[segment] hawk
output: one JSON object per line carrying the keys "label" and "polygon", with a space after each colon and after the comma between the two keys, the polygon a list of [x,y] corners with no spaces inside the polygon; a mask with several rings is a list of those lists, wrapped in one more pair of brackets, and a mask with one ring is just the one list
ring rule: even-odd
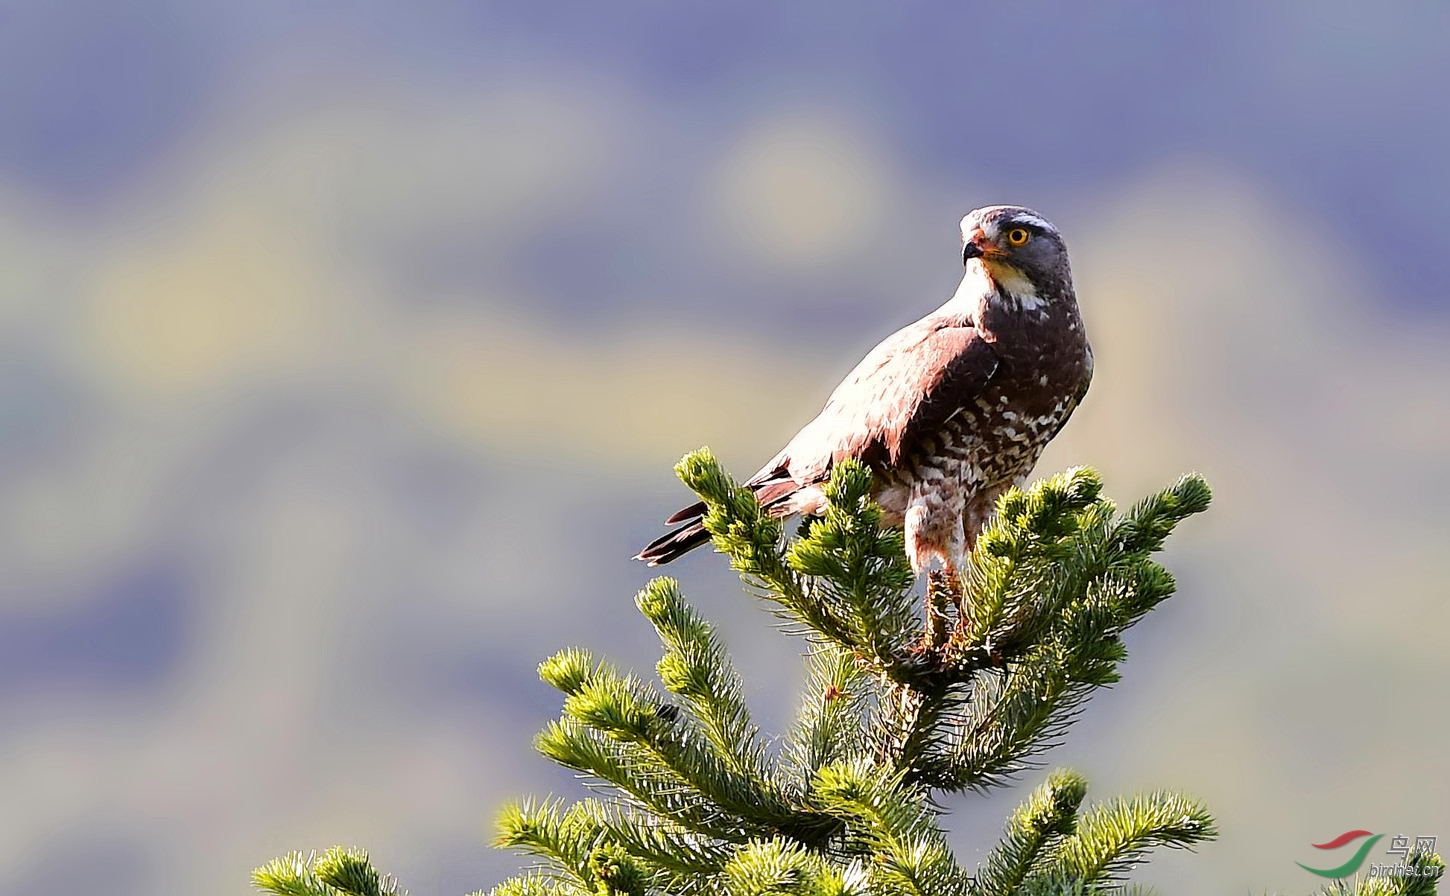
{"label": "hawk", "polygon": [[[1035,211],[1017,206],[991,206],[972,211],[961,220],[965,273],[954,295],[938,309],[892,334],[873,349],[831,394],[822,411],[746,483],[766,510],[777,517],[818,514],[824,507],[823,487],[834,465],[850,457],[873,471],[872,495],[888,524],[904,528],[907,557],[918,575],[939,565],[951,584],[1003,491],[1025,480],[1046,445],[1061,429],[1088,390],[1094,363],[1073,288],[1066,246],[1057,228]],[[705,506],[699,502],[667,518],[666,525],[678,526],[646,546],[636,557],[652,566],[669,562],[708,540],[702,521]]]}

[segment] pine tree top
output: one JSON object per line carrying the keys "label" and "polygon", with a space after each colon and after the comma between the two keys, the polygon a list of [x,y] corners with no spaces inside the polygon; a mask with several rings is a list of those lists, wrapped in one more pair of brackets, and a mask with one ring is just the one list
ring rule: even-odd
{"label": "pine tree top", "polygon": [[[542,662],[538,674],[563,694],[563,714],[536,737],[537,750],[596,784],[601,797],[568,804],[559,799],[523,800],[502,810],[496,843],[535,855],[539,866],[494,888],[489,896],[765,896],[989,896],[1096,893],[1119,887],[1128,871],[1158,847],[1189,847],[1217,836],[1214,821],[1200,803],[1185,795],[1159,791],[1085,806],[1087,782],[1073,770],[1054,770],[1010,816],[1000,843],[975,867],[957,860],[940,825],[939,795],[1008,785],[1058,742],[1094,691],[1119,679],[1125,631],[1175,591],[1174,578],[1153,557],[1179,522],[1209,506],[1208,484],[1191,474],[1122,512],[1104,496],[1096,472],[1075,468],[1005,494],[971,556],[960,608],[930,588],[923,613],[900,531],[886,526],[870,498],[871,474],[857,463],[840,464],[826,489],[828,507],[792,537],[703,450],[684,457],[676,471],[708,506],[703,525],[747,585],[807,641],[808,671],[797,721],[783,736],[769,740],[753,723],[740,678],[714,628],[685,601],[676,580],[660,576],[638,593],[635,604],[661,638],[656,684],[571,647]],[[363,852],[334,850],[310,861],[295,854],[256,871],[257,886],[286,896],[394,896],[396,886],[373,871]],[[1437,857],[1418,856],[1426,877],[1370,881],[1326,892],[1432,894],[1444,866]]]}

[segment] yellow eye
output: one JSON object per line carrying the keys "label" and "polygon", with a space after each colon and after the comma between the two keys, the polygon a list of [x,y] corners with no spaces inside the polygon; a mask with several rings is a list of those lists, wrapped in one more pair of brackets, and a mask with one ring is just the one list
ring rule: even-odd
{"label": "yellow eye", "polygon": [[1030,240],[1030,233],[1025,229],[1020,227],[1009,230],[1006,235],[1007,240],[1010,245],[1014,247],[1019,247],[1024,245]]}

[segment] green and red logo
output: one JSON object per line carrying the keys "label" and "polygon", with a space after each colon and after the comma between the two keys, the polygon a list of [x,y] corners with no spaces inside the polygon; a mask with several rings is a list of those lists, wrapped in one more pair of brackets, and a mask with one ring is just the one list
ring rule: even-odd
{"label": "green and red logo", "polygon": [[1337,867],[1326,869],[1315,868],[1296,862],[1302,869],[1326,878],[1342,878],[1356,873],[1363,864],[1374,844],[1382,838],[1384,834],[1374,834],[1366,830],[1353,830],[1346,832],[1331,840],[1321,844],[1311,844],[1314,848],[1322,850],[1335,850],[1362,838],[1367,838],[1347,861]]}

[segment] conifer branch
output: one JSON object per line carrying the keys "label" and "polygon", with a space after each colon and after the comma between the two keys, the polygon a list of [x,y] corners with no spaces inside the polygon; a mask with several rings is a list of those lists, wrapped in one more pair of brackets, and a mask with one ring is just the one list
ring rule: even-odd
{"label": "conifer branch", "polygon": [[[491,896],[985,896],[1099,893],[1153,847],[1188,847],[1215,835],[1212,819],[1194,800],[1168,793],[1111,801],[1079,815],[1087,784],[1075,771],[1056,771],[1011,815],[999,844],[971,874],[955,860],[938,820],[936,793],[983,789],[1003,783],[1059,740],[1094,689],[1116,681],[1125,655],[1121,634],[1174,591],[1174,578],[1152,558],[1178,523],[1207,506],[1210,492],[1200,477],[1189,476],[1119,514],[1091,470],[1074,469],[1004,495],[972,554],[959,614],[944,578],[931,585],[924,613],[899,530],[884,525],[867,468],[844,461],[824,487],[825,509],[793,538],[703,450],[684,457],[676,471],[705,503],[704,528],[746,582],[810,639],[808,674],[797,722],[778,747],[762,737],[746,704],[744,686],[714,628],[688,604],[674,579],[653,579],[635,598],[664,648],[656,669],[662,689],[572,648],[543,661],[538,674],[563,694],[563,715],[537,735],[536,746],[547,757],[592,779],[605,796],[567,806],[559,799],[510,805],[498,815],[498,843],[533,855],[541,865],[492,889]],[[359,852],[333,851],[318,859],[289,856],[256,870],[256,885],[279,896],[393,896],[398,892]],[[1432,881],[1407,888],[1356,892],[1433,893]]]}
{"label": "conifer branch", "polygon": [[826,811],[847,821],[849,828],[847,850],[876,857],[869,872],[873,880],[891,892],[920,896],[947,896],[965,891],[966,877],[954,859],[922,791],[905,786],[902,776],[861,761],[826,766],[817,775],[811,789],[812,797]]}
{"label": "conifer branch", "polygon": [[797,573],[815,580],[820,586],[812,591],[812,599],[831,606],[846,629],[847,642],[868,664],[889,674],[897,665],[913,639],[916,622],[914,607],[917,599],[910,594],[916,578],[905,556],[902,532],[881,526],[881,511],[869,498],[873,474],[857,463],[840,464],[823,490],[828,503],[825,512],[787,552],[788,563]]}
{"label": "conifer branch", "polygon": [[868,735],[859,722],[866,712],[868,682],[866,672],[852,654],[838,645],[826,643],[819,646],[810,653],[807,683],[798,721],[785,747],[785,760],[798,781],[810,781],[823,766],[860,753]]}
{"label": "conifer branch", "polygon": [[[664,698],[644,684],[601,663],[565,699],[565,718],[545,731],[539,748],[568,766],[595,774],[648,800],[675,802],[682,822],[712,836],[735,840],[765,831],[782,831],[808,840],[819,835],[829,821],[794,809],[785,796],[767,780],[737,771],[706,744],[693,718],[683,714],[661,715]],[[605,739],[623,745],[623,750],[610,750]]]}
{"label": "conifer branch", "polygon": [[591,892],[580,887],[554,878],[536,873],[527,873],[504,881],[489,891],[476,891],[470,896],[590,896]]}
{"label": "conifer branch", "polygon": [[718,463],[708,449],[703,448],[684,456],[675,468],[678,477],[701,498],[707,508],[702,522],[718,550],[730,559],[733,567],[746,579],[753,582],[766,592],[765,596],[813,628],[835,629],[834,621],[816,612],[805,598],[804,585],[786,563],[782,553],[784,534],[781,523],[761,509],[752,492],[737,485]]}
{"label": "conifer branch", "polygon": [[590,869],[590,859],[603,834],[602,825],[590,818],[583,802],[562,812],[562,800],[550,799],[538,803],[527,801],[506,805],[497,815],[495,845],[516,848],[545,860],[542,870],[546,873],[571,875],[573,883],[592,889],[593,875]]}
{"label": "conifer branch", "polygon": [[320,855],[295,852],[274,860],[254,870],[252,876],[254,887],[277,896],[407,896],[391,877],[380,874],[372,864],[366,851],[342,847],[333,847]]}
{"label": "conifer branch", "polygon": [[[682,481],[700,496],[707,509],[703,522],[717,549],[731,559],[732,566],[790,621],[802,625],[818,639],[843,645],[885,674],[898,678],[908,662],[903,649],[910,640],[911,601],[905,595],[911,584],[900,535],[880,527],[879,511],[863,495],[865,468],[850,461],[838,466],[825,490],[829,504],[826,518],[814,521],[794,547],[784,549],[782,524],[761,509],[751,490],[738,486],[721,468],[708,449],[702,449],[685,456],[675,468]],[[867,595],[858,587],[872,569],[880,576],[878,589]],[[876,625],[862,619],[862,613],[877,617]],[[888,619],[895,627],[883,626]]]}
{"label": "conifer branch", "polygon": [[1056,744],[1093,688],[1117,681],[1116,665],[1127,655],[1120,641],[1112,636],[1112,612],[1102,601],[1089,599],[1069,606],[1043,640],[1027,649],[1008,670],[977,678],[977,688],[948,749],[923,763],[921,778],[948,791],[967,787],[979,790],[998,785],[1029,765],[1034,757]]}
{"label": "conifer branch", "polygon": [[686,882],[703,880],[721,872],[732,854],[730,845],[721,841],[699,835],[665,819],[622,810],[602,817],[602,824],[612,840],[649,865],[680,880],[680,888],[686,888]]}
{"label": "conifer branch", "polygon": [[1111,882],[1141,859],[1146,852],[1157,847],[1185,848],[1217,836],[1213,820],[1198,802],[1182,795],[1162,792],[1111,801],[1095,807],[1078,818],[1076,830],[1064,838],[1051,852],[1037,878],[1046,881],[1073,880]]}
{"label": "conifer branch", "polygon": [[711,626],[682,601],[676,580],[658,577],[636,596],[636,605],[654,626],[665,648],[665,653],[657,665],[657,672],[667,690],[686,701],[717,758],[737,775],[763,779],[773,776],[744,700],[742,684]]}
{"label": "conifer branch", "polygon": [[1082,776],[1070,770],[1057,770],[1016,809],[1007,824],[1002,841],[978,871],[976,881],[979,896],[1011,896],[1026,879],[1044,854],[1076,829],[1077,811],[1086,794],[1087,784]]}
{"label": "conifer branch", "polygon": [[748,835],[731,818],[686,785],[636,745],[617,741],[566,716],[548,725],[535,740],[536,749],[547,758],[596,779],[596,783],[616,788],[635,805],[676,822],[694,833],[742,843]]}
{"label": "conifer branch", "polygon": [[892,683],[884,687],[880,698],[875,728],[875,755],[878,762],[903,771],[909,781],[938,786],[932,772],[941,752],[950,747],[955,729],[955,718],[961,715],[970,695],[964,683],[925,679],[909,683]]}
{"label": "conifer branch", "polygon": [[826,865],[820,857],[796,843],[778,838],[753,843],[737,852],[720,877],[728,896],[774,896],[779,893],[795,896],[847,896],[848,892],[843,876]]}

